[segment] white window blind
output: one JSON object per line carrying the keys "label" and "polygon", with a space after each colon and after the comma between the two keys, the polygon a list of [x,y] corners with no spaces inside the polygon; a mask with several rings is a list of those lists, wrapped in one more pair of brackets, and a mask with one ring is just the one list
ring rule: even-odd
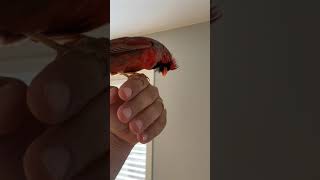
{"label": "white window blind", "polygon": [[[148,145],[144,144],[138,143],[133,149],[129,155],[118,175],[115,180],[151,180],[151,157],[152,145],[150,142]],[[127,79],[126,77],[116,76],[111,76],[110,83],[113,86],[120,87]],[[153,85],[153,73],[151,72],[145,72],[145,74],[149,77],[151,85],[152,83]]]}
{"label": "white window blind", "polygon": [[141,144],[139,143],[134,147],[123,166],[121,170],[116,178],[116,180],[146,180],[146,171],[147,167],[146,162],[147,153],[147,149],[145,144]]}

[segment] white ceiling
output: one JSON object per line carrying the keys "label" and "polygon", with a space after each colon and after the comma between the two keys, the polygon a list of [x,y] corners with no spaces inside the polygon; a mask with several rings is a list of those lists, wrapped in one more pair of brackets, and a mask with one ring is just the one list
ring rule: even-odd
{"label": "white ceiling", "polygon": [[176,28],[190,25],[198,23],[205,22],[210,20],[210,0],[110,0],[111,7],[110,28],[110,32],[111,38],[114,38],[122,36],[135,35],[140,35],[147,34]]}

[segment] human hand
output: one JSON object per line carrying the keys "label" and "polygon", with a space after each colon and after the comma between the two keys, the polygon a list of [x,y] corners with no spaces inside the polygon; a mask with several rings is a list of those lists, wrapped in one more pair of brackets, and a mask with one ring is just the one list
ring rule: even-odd
{"label": "human hand", "polygon": [[[99,62],[91,59],[91,56],[84,56],[65,54],[65,60],[53,61],[38,74],[29,87],[22,82],[14,79],[2,78],[0,85],[0,179],[21,180],[86,180],[96,179],[100,180],[109,178],[108,169],[108,158],[107,154],[109,141],[109,132],[107,108],[107,104],[108,99],[105,79],[106,69],[106,62]],[[1,86],[2,84],[8,84],[8,86]]]}
{"label": "human hand", "polygon": [[21,180],[25,180],[26,178],[24,173],[23,164],[23,158],[25,151],[35,138],[41,134],[44,130],[44,126],[37,121],[32,115],[28,109],[25,101],[26,97],[27,86],[22,82],[16,79],[0,77],[0,82],[0,179]]}
{"label": "human hand", "polygon": [[27,177],[33,180],[59,180],[106,179],[109,177],[108,170],[109,130],[107,107],[108,93],[105,78],[107,61],[99,61],[91,56],[93,54],[79,53],[74,53],[70,52],[63,55],[63,59],[57,59],[51,63],[36,76],[28,90],[27,97],[27,101],[29,108],[36,118],[43,123],[47,124],[50,127],[40,136],[36,138],[28,149],[24,158],[24,166]]}
{"label": "human hand", "polygon": [[151,85],[145,76],[139,75],[132,75],[120,88],[112,87],[110,89],[110,129],[111,133],[118,137],[118,138],[131,145],[134,145],[139,142],[142,143],[148,143],[162,132],[166,125],[167,120],[166,117],[166,111],[164,108],[163,102],[159,94],[158,88]]}

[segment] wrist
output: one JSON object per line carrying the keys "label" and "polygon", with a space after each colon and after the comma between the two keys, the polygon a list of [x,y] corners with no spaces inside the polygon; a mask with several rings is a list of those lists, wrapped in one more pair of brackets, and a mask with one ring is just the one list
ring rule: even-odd
{"label": "wrist", "polygon": [[114,180],[119,172],[121,168],[126,160],[130,153],[133,148],[133,145],[130,144],[121,139],[112,133],[110,133],[110,179]]}
{"label": "wrist", "polygon": [[110,132],[110,146],[114,148],[110,148],[112,149],[116,148],[117,149],[130,149],[130,152],[131,150],[134,146],[134,144],[131,144],[126,141],[124,141],[124,140],[120,138],[116,135],[114,133]]}

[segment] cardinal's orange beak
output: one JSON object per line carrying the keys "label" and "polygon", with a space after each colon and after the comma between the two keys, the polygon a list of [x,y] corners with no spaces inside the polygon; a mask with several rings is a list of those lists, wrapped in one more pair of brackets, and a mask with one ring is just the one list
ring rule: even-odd
{"label": "cardinal's orange beak", "polygon": [[166,75],[168,71],[166,67],[165,66],[162,72],[162,75],[165,76],[166,76]]}

